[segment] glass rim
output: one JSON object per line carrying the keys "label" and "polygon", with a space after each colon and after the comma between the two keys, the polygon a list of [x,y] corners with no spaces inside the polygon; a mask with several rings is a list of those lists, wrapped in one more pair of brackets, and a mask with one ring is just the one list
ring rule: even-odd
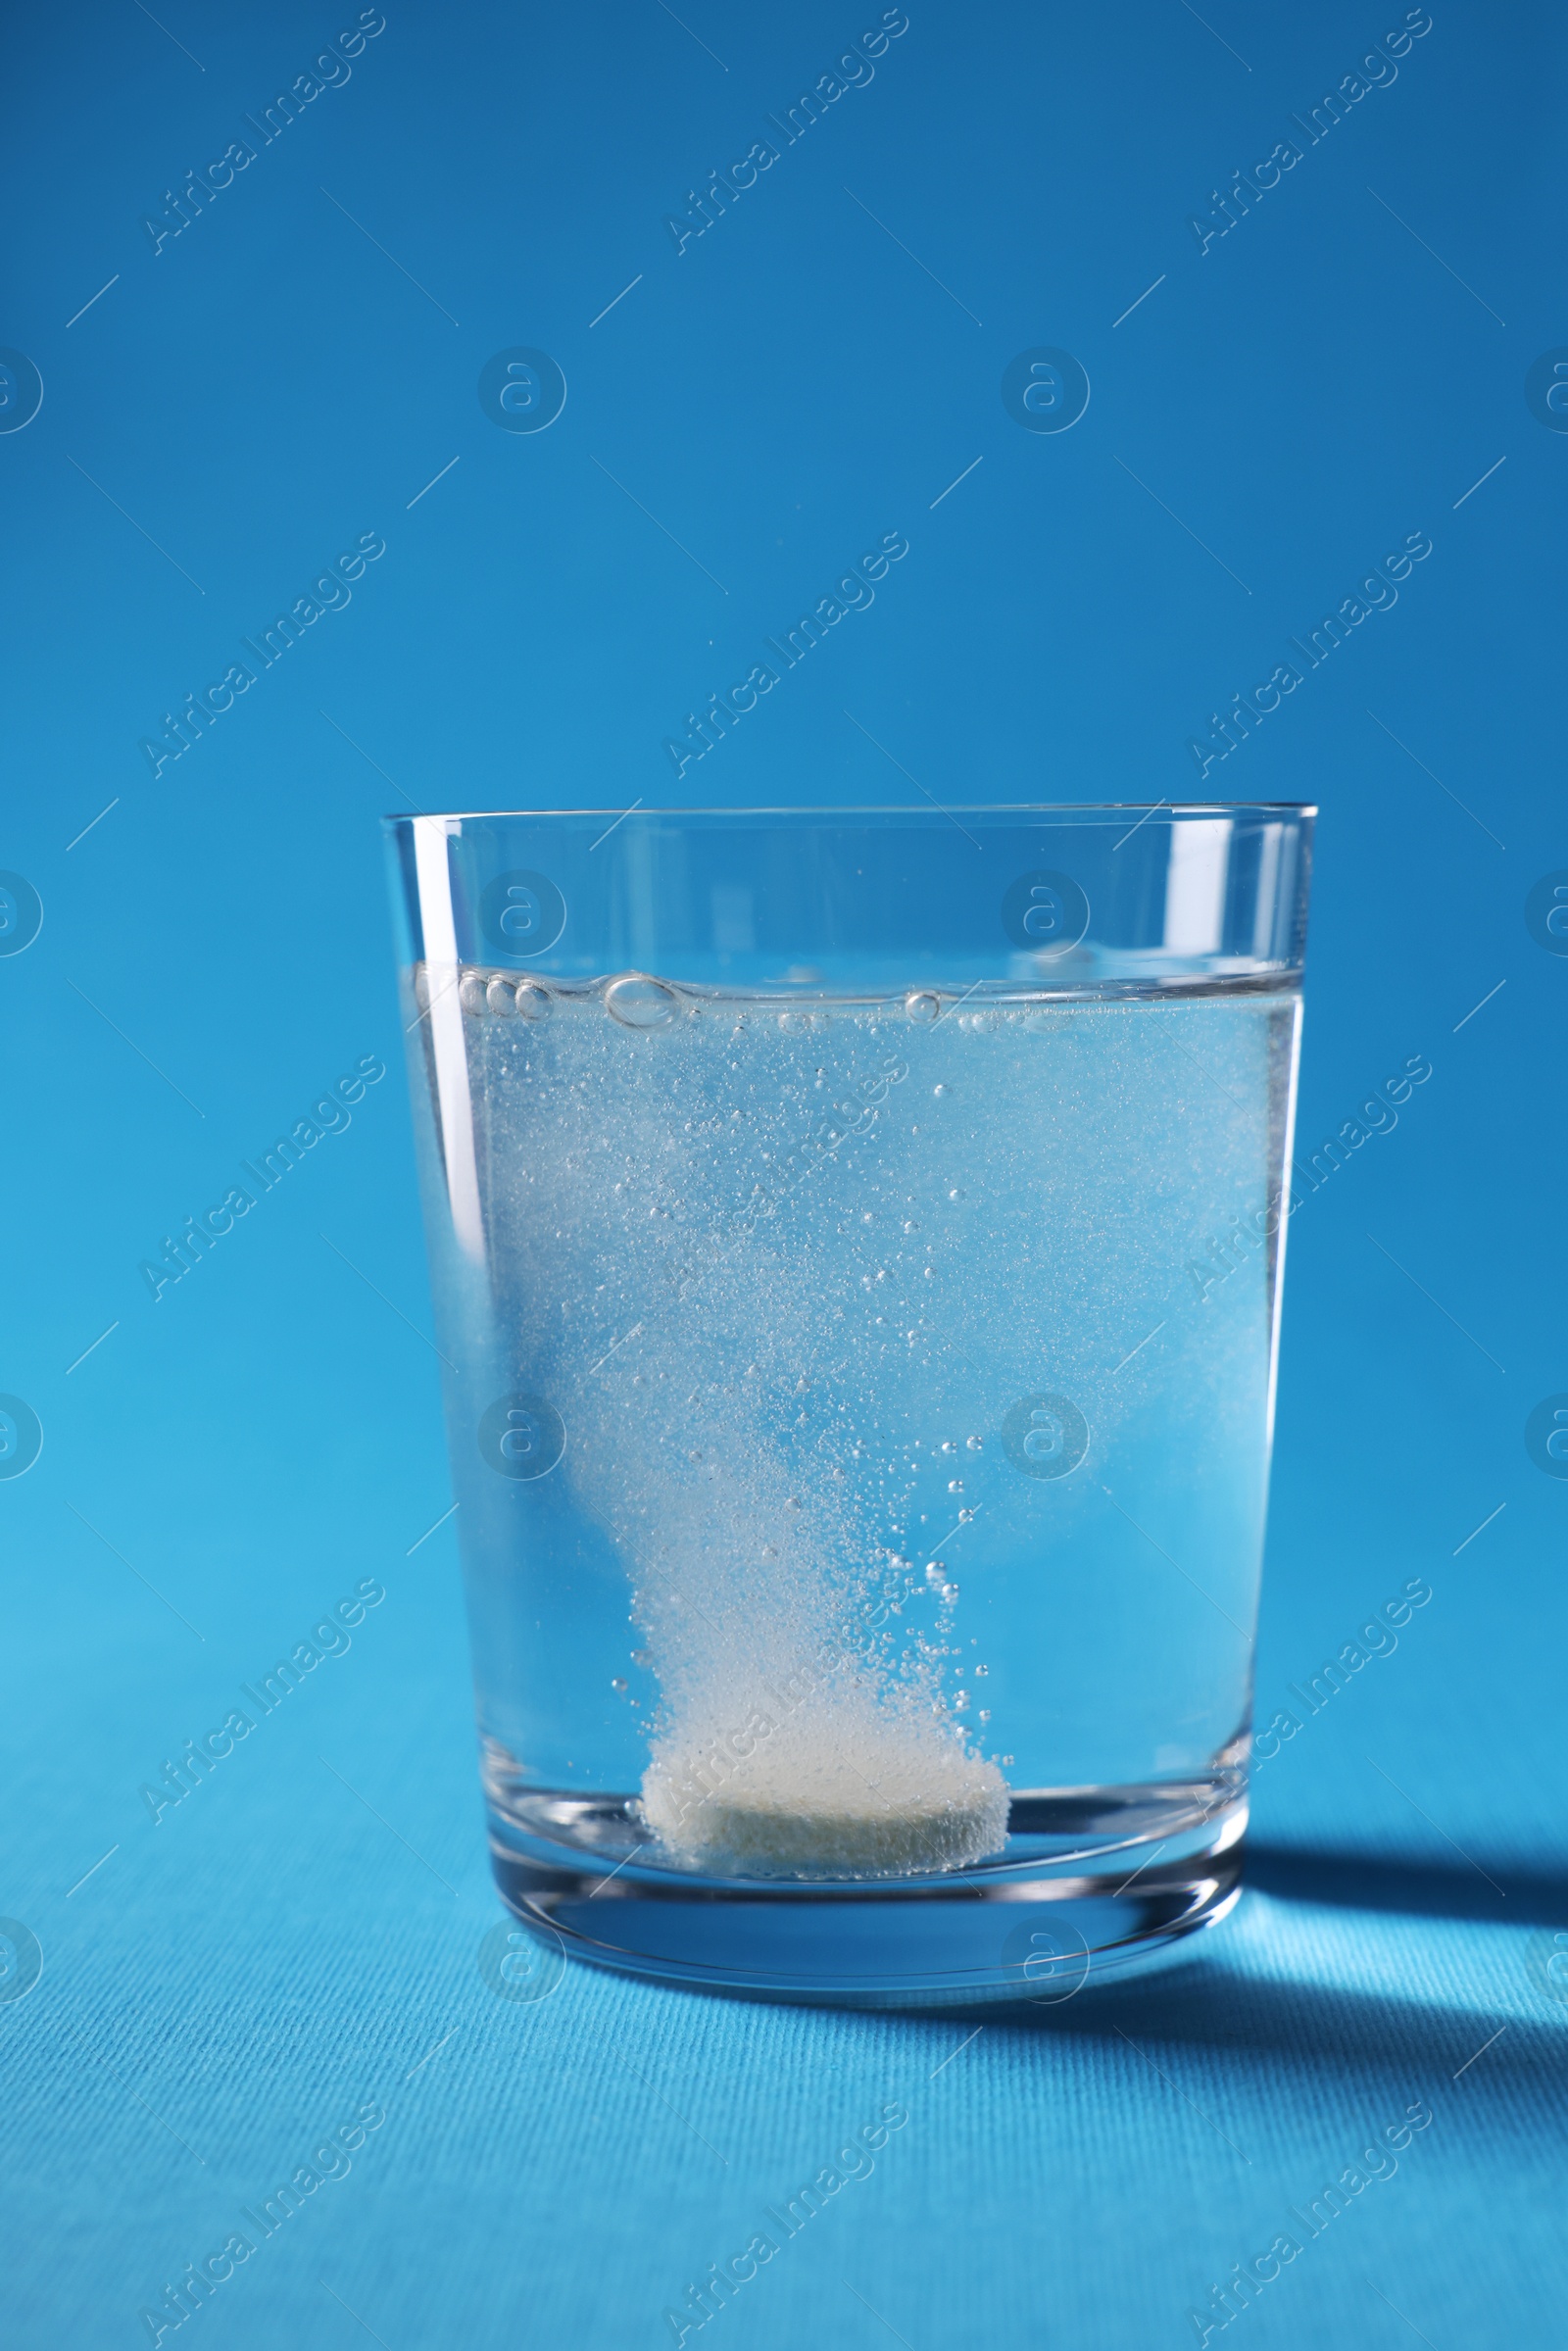
{"label": "glass rim", "polygon": [[625,823],[634,818],[777,818],[850,820],[866,817],[894,817],[922,824],[955,816],[1058,817],[1142,814],[1149,821],[1163,811],[1168,817],[1209,819],[1229,817],[1316,818],[1319,804],[1300,802],[1072,802],[1047,803],[949,802],[924,809],[904,804],[798,805],[757,805],[710,808],[690,806],[644,808],[579,807],[487,809],[433,809],[384,813],[380,821],[388,827],[425,822],[461,822],[612,817]]}

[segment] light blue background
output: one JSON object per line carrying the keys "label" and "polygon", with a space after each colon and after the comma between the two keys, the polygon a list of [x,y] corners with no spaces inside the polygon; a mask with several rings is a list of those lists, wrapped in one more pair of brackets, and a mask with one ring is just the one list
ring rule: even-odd
{"label": "light blue background", "polygon": [[[1564,1485],[1527,1458],[1526,1413],[1565,1387],[1561,1040],[1568,968],[1525,931],[1528,887],[1568,858],[1559,739],[1563,437],[1526,407],[1526,367],[1561,343],[1562,29],[1550,11],[1443,1],[1398,69],[1204,254],[1187,223],[1404,13],[1345,5],[929,6],[831,112],[680,256],[662,222],[881,12],[625,0],[600,12],[401,4],[352,68],[157,257],[141,225],[358,12],[126,4],[14,16],[5,70],[6,342],[42,371],[42,411],[0,448],[7,519],[4,865],[42,893],[42,934],[1,968],[10,1121],[1,1382],[43,1420],[42,1458],[5,1485],[4,1911],[40,1938],[43,1980],[1,2011],[6,2340],[81,2351],[147,2340],[136,2316],[367,2097],[386,2124],[201,2317],[207,2347],[667,2342],[660,2313],[893,2098],[911,2123],[722,2319],[733,2344],[1159,2346],[1198,2339],[1184,2313],[1417,2098],[1434,2125],[1238,2322],[1253,2346],[1547,2341],[1561,2308],[1562,2002],[1548,1995],[1543,1932],[1568,1926],[1562,1719]],[[877,595],[679,787],[704,804],[916,795],[1097,799],[1193,796],[1188,740],[1412,530],[1434,554],[1203,787],[1322,803],[1298,1142],[1309,1151],[1410,1053],[1435,1074],[1293,1223],[1258,1703],[1265,1717],[1410,1576],[1434,1600],[1258,1778],[1254,1890],[1185,1974],[1105,1999],[972,2028],[715,2004],[574,1972],[536,2007],[492,1998],[474,1957],[497,1914],[481,1843],[453,1535],[437,1397],[375,818],[384,808],[675,801],[663,738],[890,529],[911,544]],[[391,1075],[199,1269],[153,1305],[136,1265],[366,1053]],[[388,1592],[341,1655],[155,1829],[136,1790],[358,1581]],[[137,745],[365,531],[386,555],[193,749],[155,779]],[[1021,431],[998,394],[1006,362],[1043,343],[1078,356],[1093,397],[1070,433]],[[547,433],[501,432],[475,397],[484,361],[513,344],[552,353],[569,393]]]}

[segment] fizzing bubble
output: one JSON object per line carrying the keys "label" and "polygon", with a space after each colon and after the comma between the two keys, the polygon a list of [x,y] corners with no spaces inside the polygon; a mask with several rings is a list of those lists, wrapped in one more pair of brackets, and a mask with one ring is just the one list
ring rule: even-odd
{"label": "fizzing bubble", "polygon": [[636,1030],[648,1030],[667,1025],[674,1016],[677,1001],[673,991],[654,979],[634,975],[615,980],[606,991],[605,1006],[621,1026]]}

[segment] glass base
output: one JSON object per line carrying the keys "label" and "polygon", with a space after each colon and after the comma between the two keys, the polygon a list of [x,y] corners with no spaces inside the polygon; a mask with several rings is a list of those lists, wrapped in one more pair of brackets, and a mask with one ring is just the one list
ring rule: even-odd
{"label": "glass base", "polygon": [[1004,2002],[1050,2005],[1174,1957],[1187,1938],[1223,1918],[1239,1899],[1247,1803],[1243,1775],[1230,1771],[1187,1785],[1023,1792],[1012,1797],[1006,1849],[979,1867],[909,1879],[717,1879],[659,1864],[630,1800],[514,1789],[504,1808],[491,1803],[493,1868],[503,1899],[526,1926],[553,1930],[569,1957],[665,1983],[754,1998],[869,2009],[963,2007]]}

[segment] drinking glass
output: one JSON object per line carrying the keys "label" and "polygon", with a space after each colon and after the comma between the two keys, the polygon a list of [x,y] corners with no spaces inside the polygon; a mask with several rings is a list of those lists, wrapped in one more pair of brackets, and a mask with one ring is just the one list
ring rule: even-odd
{"label": "drinking glass", "polygon": [[410,1066],[495,1876],[516,1917],[583,1961],[738,1993],[878,2006],[1067,1997],[1220,1920],[1239,1892],[1312,818],[1305,806],[1164,806],[507,812],[387,819]]}

